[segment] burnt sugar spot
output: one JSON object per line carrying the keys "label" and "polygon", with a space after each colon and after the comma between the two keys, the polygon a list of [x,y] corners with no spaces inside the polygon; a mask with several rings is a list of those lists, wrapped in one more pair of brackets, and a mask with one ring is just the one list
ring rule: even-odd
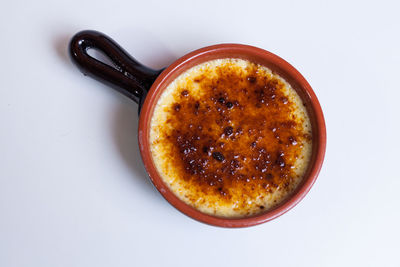
{"label": "burnt sugar spot", "polygon": [[181,105],[179,103],[175,103],[173,106],[173,108],[175,111],[179,111],[181,109]]}
{"label": "burnt sugar spot", "polygon": [[[208,198],[220,204],[235,205],[237,209],[250,209],[248,201],[256,199],[278,189],[282,190],[289,189],[295,175],[292,167],[301,153],[301,143],[311,140],[311,136],[304,131],[302,124],[292,113],[296,106],[287,95],[284,84],[274,76],[261,70],[259,65],[249,64],[246,70],[230,61],[215,67],[215,75],[198,76],[193,82],[202,94],[192,94],[191,88],[178,88],[178,93],[167,115],[166,122],[160,135],[159,141],[169,148],[168,159],[177,171],[176,175],[186,182],[188,188],[196,188],[189,197],[194,200]],[[258,204],[253,207],[258,210],[264,210],[266,206]]]}
{"label": "burnt sugar spot", "polygon": [[229,126],[225,128],[224,129],[224,134],[226,137],[230,137],[233,133],[234,132],[233,127]]}
{"label": "burnt sugar spot", "polygon": [[254,83],[257,81],[257,77],[255,76],[248,76],[247,79],[249,82],[253,84]]}
{"label": "burnt sugar spot", "polygon": [[213,152],[212,155],[212,157],[218,161],[222,162],[223,160],[224,162],[225,158],[222,153],[218,152]]}

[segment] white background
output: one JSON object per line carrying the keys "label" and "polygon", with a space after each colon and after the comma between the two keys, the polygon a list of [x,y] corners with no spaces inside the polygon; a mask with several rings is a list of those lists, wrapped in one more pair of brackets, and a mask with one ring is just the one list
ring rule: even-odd
{"label": "white background", "polygon": [[[159,1],[16,1],[2,1],[0,12],[0,236],[0,266],[326,266],[400,266],[400,173],[399,169],[400,147],[400,5],[399,1],[258,1]],[[153,187],[145,173],[138,150],[137,137],[137,106],[133,102],[94,80],[84,77],[69,60],[66,45],[73,34],[84,29],[94,29],[107,33],[140,61],[153,68],[164,67],[188,52],[208,45],[227,42],[245,43],[263,48],[284,58],[297,68],[311,84],[321,103],[327,124],[328,144],[325,162],[317,182],[303,201],[291,211],[272,222],[246,229],[223,229],[202,224],[184,216],[167,203]]]}

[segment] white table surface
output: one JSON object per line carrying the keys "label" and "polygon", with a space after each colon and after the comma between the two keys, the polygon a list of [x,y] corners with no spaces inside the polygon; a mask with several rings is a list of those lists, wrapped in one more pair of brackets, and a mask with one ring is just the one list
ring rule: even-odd
{"label": "white table surface", "polygon": [[[400,266],[400,126],[400,1],[395,1],[236,1],[153,1],[43,1],[15,1],[2,1],[0,12],[0,76],[0,266],[326,266]],[[185,216],[168,204],[154,188],[147,177],[138,152],[137,135],[137,105],[98,82],[83,76],[68,59],[67,44],[73,34],[84,29],[94,29],[107,33],[140,61],[153,68],[162,68],[188,52],[208,45],[227,42],[251,44],[278,54],[297,68],[311,84],[321,103],[327,124],[328,144],[325,162],[317,182],[303,201],[291,211],[274,221],[246,229],[223,229],[202,224]]]}

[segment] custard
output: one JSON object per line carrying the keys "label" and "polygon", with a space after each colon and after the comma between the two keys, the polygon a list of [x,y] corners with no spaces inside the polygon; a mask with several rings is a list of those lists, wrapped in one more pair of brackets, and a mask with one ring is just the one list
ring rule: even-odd
{"label": "custard", "polygon": [[221,217],[236,218],[252,216],[267,211],[285,200],[297,187],[305,174],[311,156],[312,142],[311,124],[305,105],[295,90],[281,77],[267,68],[246,60],[229,58],[205,62],[186,71],[176,78],[165,90],[160,97],[154,110],[151,121],[150,140],[152,158],[161,178],[174,194],[189,205],[207,214]]}

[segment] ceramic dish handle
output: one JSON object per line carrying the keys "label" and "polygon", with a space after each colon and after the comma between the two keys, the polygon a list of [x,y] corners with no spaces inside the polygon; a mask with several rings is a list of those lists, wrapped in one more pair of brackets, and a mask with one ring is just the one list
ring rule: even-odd
{"label": "ceramic dish handle", "polygon": [[[71,58],[84,75],[90,76],[114,88],[126,96],[130,98],[139,104],[139,112],[148,91],[155,80],[162,70],[153,70],[139,63],[114,41],[109,37],[99,32],[91,30],[86,30],[78,33],[70,40],[69,50]],[[113,65],[111,66],[94,58],[88,54],[88,49],[94,49],[102,53],[110,59]]]}

